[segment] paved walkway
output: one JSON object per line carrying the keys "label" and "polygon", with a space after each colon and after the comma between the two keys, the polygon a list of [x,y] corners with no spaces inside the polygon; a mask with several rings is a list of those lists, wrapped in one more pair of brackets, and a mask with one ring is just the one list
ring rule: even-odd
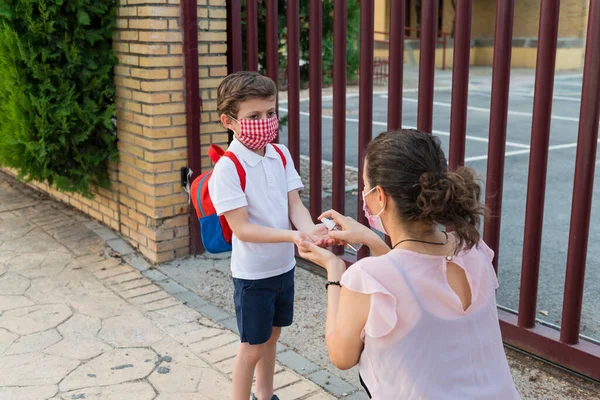
{"label": "paved walkway", "polygon": [[[230,399],[232,361],[237,350],[238,336],[216,320],[225,321],[230,315],[219,315],[220,310],[172,281],[155,280],[160,273],[152,268],[110,230],[72,210],[18,183],[0,172],[0,399],[39,400],[56,399],[155,400]],[[299,399],[322,400],[335,398],[306,378],[278,362],[275,381],[278,395],[285,400]],[[294,353],[281,346],[281,356],[294,359]],[[107,250],[105,240],[114,249]]]}

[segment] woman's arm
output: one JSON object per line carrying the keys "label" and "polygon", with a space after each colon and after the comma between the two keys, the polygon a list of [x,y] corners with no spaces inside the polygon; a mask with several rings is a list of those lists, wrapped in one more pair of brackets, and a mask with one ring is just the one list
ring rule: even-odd
{"label": "woman's arm", "polygon": [[[358,364],[363,347],[361,335],[368,318],[370,306],[370,295],[361,294],[335,285],[330,285],[327,292],[328,300],[326,326],[326,343],[332,363],[339,369],[346,370],[351,368]],[[331,283],[340,281],[345,268],[344,262],[328,251],[308,242],[301,242],[299,246],[300,255],[326,268],[328,273],[328,279]]]}
{"label": "woman's arm", "polygon": [[332,219],[340,228],[340,230],[332,231],[329,234],[330,237],[336,240],[347,243],[362,243],[367,246],[368,246],[371,251],[372,255],[377,256],[383,255],[389,252],[390,248],[388,246],[377,234],[367,227],[357,222],[357,221],[350,217],[342,215],[334,210],[329,210],[321,215],[318,219],[327,218]]}

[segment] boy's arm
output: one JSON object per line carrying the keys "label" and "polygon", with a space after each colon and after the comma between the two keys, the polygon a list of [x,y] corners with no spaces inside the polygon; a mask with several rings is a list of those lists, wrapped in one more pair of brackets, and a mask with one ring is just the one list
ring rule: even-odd
{"label": "boy's arm", "polygon": [[293,190],[288,193],[288,198],[289,216],[290,220],[297,229],[302,232],[310,233],[315,230],[316,226],[313,222],[309,211],[302,202],[298,190]]}
{"label": "boy's arm", "polygon": [[285,242],[298,243],[300,239],[307,240],[304,234],[297,231],[288,230],[266,227],[250,223],[248,217],[248,207],[243,207],[223,213],[234,234],[239,240],[252,243],[276,243]]}

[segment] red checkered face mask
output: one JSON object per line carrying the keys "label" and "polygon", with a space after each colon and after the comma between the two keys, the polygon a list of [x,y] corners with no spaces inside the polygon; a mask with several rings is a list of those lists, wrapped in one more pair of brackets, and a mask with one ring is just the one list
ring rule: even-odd
{"label": "red checkered face mask", "polygon": [[240,130],[237,134],[237,139],[248,148],[252,150],[258,150],[264,148],[268,144],[273,142],[277,136],[279,125],[277,114],[265,119],[242,119],[239,121],[232,117],[237,122],[240,124]]}

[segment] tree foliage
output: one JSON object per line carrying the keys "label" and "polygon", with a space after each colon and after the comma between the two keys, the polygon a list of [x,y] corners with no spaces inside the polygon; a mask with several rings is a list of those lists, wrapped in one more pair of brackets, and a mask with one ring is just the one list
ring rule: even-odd
{"label": "tree foliage", "polygon": [[[359,43],[360,9],[358,0],[349,0],[347,8],[347,63],[346,67],[348,83],[356,83],[359,64]],[[323,84],[327,85],[332,82],[333,60],[333,0],[322,0],[323,10],[322,48]],[[300,71],[301,81],[303,85],[307,84],[309,76],[309,0],[300,0],[300,58],[301,62]],[[287,66],[287,0],[278,0],[279,37],[281,38],[279,45],[279,62],[280,72],[285,73]],[[260,0],[258,10],[258,21],[259,67],[263,73],[266,62],[266,8],[264,0]],[[246,43],[246,24],[245,1],[243,1],[242,25],[243,43]],[[246,61],[245,45],[243,56]]]}
{"label": "tree foliage", "polygon": [[22,178],[46,182],[63,191],[76,192],[91,196],[93,186],[110,186],[107,162],[117,160],[115,125],[115,90],[113,80],[113,70],[118,60],[112,48],[112,36],[115,23],[118,0],[0,0],[0,165],[17,168]]}

